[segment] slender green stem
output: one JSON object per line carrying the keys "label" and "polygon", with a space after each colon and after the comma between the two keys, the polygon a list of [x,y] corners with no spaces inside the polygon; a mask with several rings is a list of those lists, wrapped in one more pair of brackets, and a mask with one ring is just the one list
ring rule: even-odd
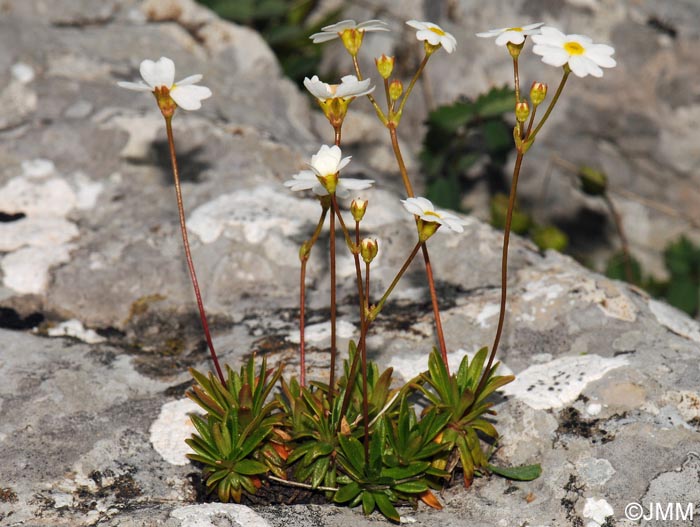
{"label": "slender green stem", "polygon": [[[387,120],[386,116],[380,107],[371,93],[367,94],[368,99],[374,108],[377,115],[382,122],[382,123],[386,124]],[[356,56],[352,56],[353,64],[356,74],[358,81],[363,80],[358,60]]]}
{"label": "slender green stem", "polygon": [[563,76],[553,98],[550,103],[544,115],[536,127],[532,134],[527,137],[527,141],[533,141],[540,130],[549,117],[561,94],[571,71],[565,65]]}
{"label": "slender green stem", "polygon": [[504,233],[502,253],[501,272],[501,294],[499,316],[496,334],[494,340],[487,364],[485,368],[475,394],[479,394],[484,387],[486,381],[497,351],[500,341],[503,329],[506,309],[507,293],[507,275],[508,251],[513,211],[514,210],[518,179],[524,155],[522,152],[518,152],[515,163],[506,218]]}
{"label": "slender green stem", "polygon": [[393,112],[393,105],[391,101],[389,86],[389,82],[388,79],[384,79],[384,86],[386,99],[387,107],[387,113],[391,115]]}
{"label": "slender green stem", "polygon": [[371,311],[372,315],[369,319],[373,320],[380,313],[386,301],[406,271],[418,252],[418,250],[422,247],[423,243],[419,241],[410,254],[386,291]]}
{"label": "slender green stem", "polygon": [[392,145],[399,168],[403,183],[407,193],[408,197],[413,197],[415,196],[402,155],[399,145],[396,126],[390,123],[388,127],[390,134]]}
{"label": "slender green stem", "polygon": [[318,223],[312,236],[309,240],[305,242],[300,253],[301,266],[300,275],[300,370],[300,383],[302,387],[305,386],[305,378],[306,374],[305,361],[305,284],[306,268],[311,249],[318,239],[322,229],[328,209],[324,206]]}
{"label": "slender green stem", "polygon": [[412,91],[418,79],[422,73],[431,55],[427,53],[422,60],[408,87],[405,91],[402,98],[399,108],[394,115],[401,115],[408,98]]}
{"label": "slender green stem", "polygon": [[188,239],[184,208],[173,134],[172,127],[172,117],[165,117],[167,137],[172,168],[179,216],[179,220],[187,264],[196,299],[200,317],[206,340],[214,366],[220,381],[225,385],[225,380],[213,343],[199,287]]}
{"label": "slender green stem", "polygon": [[534,106],[531,113],[527,129],[524,135],[524,139],[527,139],[530,135],[537,110],[537,106]]}
{"label": "slender green stem", "polygon": [[[361,322],[364,320],[364,309],[365,297],[363,293],[361,270],[358,251],[359,249],[359,223],[356,223],[356,237],[357,241],[355,246],[358,250],[351,250],[354,259],[358,292],[358,297],[361,308],[360,318]],[[334,210],[340,224],[349,246],[352,248],[352,243],[350,239],[350,235],[339,209],[335,193],[331,198]]]}

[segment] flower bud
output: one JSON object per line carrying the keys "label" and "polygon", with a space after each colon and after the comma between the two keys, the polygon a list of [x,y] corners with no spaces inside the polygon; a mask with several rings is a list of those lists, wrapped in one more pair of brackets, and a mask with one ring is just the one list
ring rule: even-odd
{"label": "flower bud", "polygon": [[515,107],[515,112],[516,120],[520,123],[524,123],[528,118],[530,114],[530,110],[529,105],[526,100],[521,102],[517,103]]}
{"label": "flower bud", "polygon": [[542,103],[546,97],[547,93],[547,84],[539,82],[533,82],[530,92],[530,99],[535,107]]}
{"label": "flower bud", "polygon": [[582,191],[589,195],[597,196],[605,194],[607,187],[607,177],[605,173],[601,171],[588,166],[583,166],[579,168],[578,174],[580,181]]}
{"label": "flower bud", "polygon": [[360,244],[360,252],[363,259],[365,263],[369,264],[376,256],[378,252],[378,243],[376,239],[364,238]]}
{"label": "flower bud", "polygon": [[352,200],[350,208],[352,215],[356,222],[360,222],[363,218],[367,207],[368,201],[358,198],[353,200]]}
{"label": "flower bud", "polygon": [[387,79],[391,76],[395,63],[395,56],[388,57],[383,53],[381,57],[375,58],[375,62],[377,69],[380,74],[382,78]]}
{"label": "flower bud", "polygon": [[389,86],[389,93],[391,101],[396,101],[400,98],[403,93],[403,85],[400,80],[396,79],[391,82]]}

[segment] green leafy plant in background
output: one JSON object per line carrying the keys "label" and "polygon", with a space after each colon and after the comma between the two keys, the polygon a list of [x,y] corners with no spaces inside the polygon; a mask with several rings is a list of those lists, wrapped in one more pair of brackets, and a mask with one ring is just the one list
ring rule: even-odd
{"label": "green leafy plant in background", "polygon": [[505,114],[513,111],[514,91],[509,87],[494,88],[474,99],[464,98],[452,104],[441,106],[430,113],[427,122],[427,130],[420,155],[421,164],[427,179],[427,198],[439,205],[456,210],[460,209],[461,197],[465,194],[468,171],[478,162],[487,161],[487,172],[501,174],[509,153],[513,150],[512,127],[505,119]]}
{"label": "green leafy plant in background", "polygon": [[[643,288],[655,297],[662,298],[670,304],[696,318],[700,313],[700,248],[683,236],[677,240],[669,244],[664,251],[664,262],[669,276],[667,280],[660,281],[650,276],[645,275],[640,264],[636,259],[632,258],[633,283]],[[624,255],[620,253],[615,253],[608,262],[605,275],[615,279],[626,280],[624,268]]]}
{"label": "green leafy plant in background", "polygon": [[277,57],[286,75],[300,85],[305,77],[310,77],[318,71],[322,55],[322,49],[314,44],[308,39],[309,34],[319,31],[324,26],[336,20],[341,13],[341,9],[333,10],[310,23],[310,15],[319,4],[318,0],[196,0],[200,3],[210,8],[223,18],[252,28],[258,31],[270,46]]}

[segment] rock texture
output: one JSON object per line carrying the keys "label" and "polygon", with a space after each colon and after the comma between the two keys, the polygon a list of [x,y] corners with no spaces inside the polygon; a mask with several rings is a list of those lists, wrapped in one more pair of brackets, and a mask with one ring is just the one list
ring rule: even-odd
{"label": "rock texture", "polygon": [[[296,371],[298,247],[311,233],[320,211],[313,198],[288,192],[282,185],[331,134],[317,123],[305,96],[283,78],[271,52],[254,32],[226,23],[187,0],[153,1],[3,0],[0,22],[0,97],[6,110],[0,118],[0,320],[0,423],[0,525],[211,526],[341,526],[379,524],[382,518],[332,506],[243,506],[203,503],[198,469],[185,460],[182,439],[191,432],[184,393],[190,383],[186,366],[209,367],[182,252],[162,121],[151,97],[118,89],[116,81],[135,79],[141,58],[173,57],[181,77],[201,71],[215,95],[196,113],[177,112],[174,123],[193,250],[216,343],[224,360],[235,366],[253,351],[286,363],[289,373]],[[456,486],[443,492],[444,511],[402,509],[405,521],[416,525],[543,526],[634,525],[623,514],[628,503],[679,503],[699,506],[700,325],[638,291],[585,270],[566,256],[538,253],[528,242],[515,238],[511,247],[510,310],[500,359],[519,378],[499,396],[497,421],[503,438],[495,460],[504,465],[540,462],[545,472],[536,482],[515,483],[497,478],[478,479],[468,492]],[[492,341],[497,314],[501,234],[471,217],[462,235],[439,233],[429,242],[442,301],[450,359],[455,362]],[[434,341],[431,312],[420,265],[414,265],[379,319],[369,341],[371,357],[406,379],[422,368]],[[375,161],[355,157],[345,174],[374,177],[366,226],[381,244],[372,289],[377,293],[387,286],[414,242],[411,221],[399,203],[399,185],[391,171],[376,171]],[[309,338],[311,375],[322,375],[327,361],[326,232],[310,260]],[[351,259],[339,258],[341,341],[358,336]],[[541,18],[585,15],[603,7],[596,2],[577,2],[578,7],[522,5]],[[474,24],[497,27],[496,7],[488,7]],[[588,106],[609,96],[572,90]],[[586,135],[591,145],[613,135],[592,128]],[[447,82],[470,64],[462,58],[454,71],[440,70]],[[553,129],[547,140],[551,147],[568,136]],[[627,6],[625,13],[652,8],[643,3]],[[467,2],[454,7],[463,16],[473,7]],[[601,21],[600,38],[613,27]],[[371,125],[358,115],[357,127]],[[611,82],[627,82],[621,72]]]}

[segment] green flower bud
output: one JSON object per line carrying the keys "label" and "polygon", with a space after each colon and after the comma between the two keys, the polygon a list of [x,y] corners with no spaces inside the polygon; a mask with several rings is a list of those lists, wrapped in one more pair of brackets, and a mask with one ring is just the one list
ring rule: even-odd
{"label": "green flower bud", "polygon": [[578,174],[581,185],[581,188],[583,192],[589,195],[597,196],[605,194],[607,187],[607,177],[605,173],[601,171],[588,166],[581,166],[579,170]]}
{"label": "green flower bud", "polygon": [[378,243],[376,239],[364,238],[360,244],[360,253],[365,263],[370,263],[376,256],[378,252]]}
{"label": "green flower bud", "polygon": [[539,82],[533,82],[530,92],[530,99],[535,107],[542,103],[546,97],[548,88],[547,84]]}
{"label": "green flower bud", "polygon": [[515,112],[516,120],[520,123],[524,123],[528,118],[530,114],[530,110],[529,105],[527,101],[523,101],[516,104],[515,108]]}
{"label": "green flower bud", "polygon": [[382,77],[382,78],[387,79],[391,76],[395,63],[395,57],[388,57],[383,53],[382,56],[375,59],[375,63],[378,71]]}
{"label": "green flower bud", "polygon": [[352,215],[356,222],[360,222],[363,218],[367,207],[368,201],[358,198],[353,200],[352,200],[350,208]]}
{"label": "green flower bud", "polygon": [[400,98],[403,93],[403,85],[400,80],[396,79],[391,82],[389,86],[389,93],[391,101],[396,101]]}

